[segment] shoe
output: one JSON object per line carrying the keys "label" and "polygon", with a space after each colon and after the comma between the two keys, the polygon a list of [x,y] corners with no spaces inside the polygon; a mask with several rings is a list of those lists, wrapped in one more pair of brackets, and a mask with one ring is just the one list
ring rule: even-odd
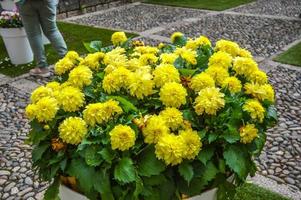
{"label": "shoe", "polygon": [[36,67],[38,68],[31,69],[29,73],[30,75],[34,76],[38,76],[46,78],[46,77],[50,77],[51,73],[50,75],[50,72],[48,68],[42,68]]}

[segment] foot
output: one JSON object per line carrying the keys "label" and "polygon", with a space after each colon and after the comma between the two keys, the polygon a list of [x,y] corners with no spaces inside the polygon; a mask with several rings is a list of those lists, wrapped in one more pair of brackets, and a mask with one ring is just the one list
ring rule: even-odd
{"label": "foot", "polygon": [[48,68],[42,68],[36,67],[38,68],[31,69],[29,73],[31,74],[29,75],[36,76],[44,77],[48,77],[50,76],[50,72]]}

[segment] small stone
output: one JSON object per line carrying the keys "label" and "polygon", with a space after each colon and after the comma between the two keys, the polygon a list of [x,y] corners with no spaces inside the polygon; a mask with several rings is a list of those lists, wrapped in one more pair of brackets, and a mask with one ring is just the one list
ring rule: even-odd
{"label": "small stone", "polygon": [[18,188],[17,187],[13,187],[11,190],[11,195],[16,194],[19,192]]}
{"label": "small stone", "polygon": [[0,179],[0,186],[5,185],[3,184],[7,181],[4,179]]}
{"label": "small stone", "polygon": [[4,192],[7,192],[11,190],[16,184],[17,183],[12,182],[10,183],[4,188]]}
{"label": "small stone", "polygon": [[282,151],[278,151],[277,150],[276,155],[280,155],[280,156],[284,155],[284,152]]}
{"label": "small stone", "polygon": [[10,172],[6,170],[0,170],[0,176],[6,176],[10,175]]}
{"label": "small stone", "polygon": [[275,169],[276,174],[277,173],[278,173],[282,171],[282,169],[278,167]]}
{"label": "small stone", "polygon": [[26,177],[25,180],[25,184],[30,185],[34,184],[33,183],[33,182],[30,177]]}
{"label": "small stone", "polygon": [[30,192],[34,189],[31,187],[29,187],[23,190],[18,193],[18,196],[22,196],[28,193],[29,192]]}
{"label": "small stone", "polygon": [[270,169],[268,171],[269,174],[274,175],[274,170]]}
{"label": "small stone", "polygon": [[285,181],[290,184],[294,185],[295,184],[295,180],[289,177],[285,178]]}

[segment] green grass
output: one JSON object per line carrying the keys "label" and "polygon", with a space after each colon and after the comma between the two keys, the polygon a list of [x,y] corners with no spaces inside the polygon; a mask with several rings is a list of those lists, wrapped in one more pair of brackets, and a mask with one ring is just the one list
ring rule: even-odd
{"label": "green grass", "polygon": [[274,60],[278,62],[280,62],[285,64],[289,64],[301,67],[301,42],[296,45],[290,48],[290,49],[276,57]]}
{"label": "green grass", "polygon": [[234,200],[289,200],[289,198],[284,197],[278,194],[260,187],[253,184],[247,183],[246,183],[239,188],[238,187]]}
{"label": "green grass", "polygon": [[167,5],[181,7],[185,7],[201,9],[214,10],[220,11],[234,7],[238,6],[242,4],[249,3],[255,0],[145,0],[146,3],[159,4],[163,5]]}
{"label": "green grass", "polygon": [[[67,44],[69,50],[76,50],[79,54],[83,54],[88,53],[84,46],[82,42],[89,42],[95,40],[101,40],[104,46],[112,45],[110,40],[111,36],[115,31],[104,29],[97,28],[86,26],[62,22],[58,22],[58,26]],[[32,68],[35,66],[33,63],[25,64],[27,65],[23,65],[13,66],[7,58],[8,56],[2,39],[0,36],[0,73],[7,75],[11,77],[15,77],[28,72]],[[59,58],[54,49],[50,45],[46,45],[46,53],[49,64],[53,64],[58,61]],[[137,35],[128,33],[127,34],[128,37],[134,37]]]}

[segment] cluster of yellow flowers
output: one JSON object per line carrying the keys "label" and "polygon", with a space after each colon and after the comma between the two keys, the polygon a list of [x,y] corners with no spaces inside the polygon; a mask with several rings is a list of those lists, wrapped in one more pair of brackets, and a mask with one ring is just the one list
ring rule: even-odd
{"label": "cluster of yellow flowers", "polygon": [[[165,45],[160,43],[159,47],[144,46],[144,44],[135,42],[132,53],[128,53],[126,49],[120,46],[128,40],[124,32],[117,32],[112,35],[112,42],[116,47],[108,52],[100,52],[88,54],[85,58],[81,58],[76,52],[71,51],[55,65],[55,73],[60,76],[69,75],[64,83],[52,82],[38,88],[31,94],[31,103],[26,109],[27,116],[47,125],[47,123],[54,119],[59,109],[68,112],[76,113],[78,117],[70,117],[62,121],[59,126],[59,137],[65,142],[71,144],[79,144],[87,134],[89,128],[104,125],[115,117],[124,113],[119,102],[111,99],[101,102],[96,101],[88,103],[84,94],[84,88],[92,84],[94,75],[101,72],[103,76],[102,82],[98,83],[96,91],[106,93],[106,95],[128,95],[142,101],[153,95],[160,100],[162,108],[159,112],[144,116],[141,128],[145,143],[154,144],[157,158],[164,160],[167,165],[177,165],[184,159],[194,159],[202,147],[201,139],[196,131],[192,129],[189,121],[185,121],[181,109],[189,104],[196,114],[203,117],[215,115],[226,106],[225,96],[232,95],[247,94],[247,99],[243,106],[243,111],[249,114],[250,123],[240,128],[241,143],[250,143],[257,137],[258,131],[255,124],[263,122],[265,117],[265,109],[261,103],[266,100],[274,103],[274,89],[269,85],[266,73],[260,70],[249,52],[233,42],[225,40],[221,40],[216,43],[213,54],[208,61],[208,67],[199,71],[188,77],[181,76],[180,71],[174,65],[177,59],[183,61],[183,67],[188,66],[196,70],[198,62],[198,48],[207,46],[211,48],[211,42],[204,35],[197,38],[188,38],[186,43],[183,47],[175,46],[174,50],[166,52],[161,50]],[[118,124],[109,132],[112,148],[124,151],[129,149],[135,145],[136,133],[130,126]],[[175,42],[185,36],[178,32],[171,35],[171,41]]]}

